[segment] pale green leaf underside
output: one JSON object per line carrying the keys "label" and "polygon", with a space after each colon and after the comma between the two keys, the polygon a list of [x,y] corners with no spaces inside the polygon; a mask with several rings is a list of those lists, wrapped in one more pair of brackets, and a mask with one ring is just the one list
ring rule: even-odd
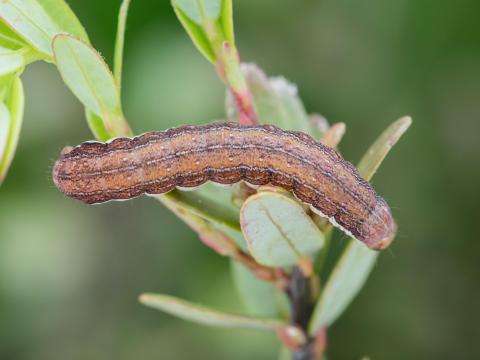
{"label": "pale green leaf underside", "polygon": [[[368,277],[374,265],[379,252],[372,251],[354,239],[350,239],[349,242],[332,272],[323,290],[317,303],[309,325],[309,333],[313,335],[323,327],[331,325],[345,310],[361,289]],[[360,173],[366,180],[370,180],[388,153],[411,124],[411,117],[403,117],[390,125],[371,146],[358,165],[358,169]]]}
{"label": "pale green leaf underside", "polygon": [[278,327],[286,325],[277,319],[262,319],[221,312],[204,306],[186,301],[172,296],[157,294],[144,294],[140,296],[140,302],[145,305],[168,313],[186,320],[191,321],[210,326],[224,327],[229,328],[244,328],[275,331]]}
{"label": "pale green leaf underside", "polygon": [[347,307],[365,283],[379,253],[369,249],[364,245],[354,240],[350,240],[341,257],[335,267],[325,286],[315,309],[310,325],[310,333],[313,334],[322,327],[329,326],[338,318]]}
{"label": "pale green leaf underside", "polygon": [[179,8],[192,20],[199,25],[203,25],[204,18],[215,20],[220,17],[220,12],[222,5],[223,0],[173,0],[173,5]]}
{"label": "pale green leaf underside", "polygon": [[68,6],[63,0],[2,0],[0,3],[0,17],[18,34],[33,47],[50,59],[52,55],[51,43],[53,38],[56,34],[61,32],[70,33],[88,42],[88,37],[84,29],[74,14]]}
{"label": "pale green leaf underside", "polygon": [[249,315],[253,316],[276,317],[279,315],[279,311],[278,307],[280,299],[279,298],[280,294],[273,284],[259,279],[253,275],[251,271],[241,264],[231,259],[230,264],[231,272],[235,286],[240,295],[243,302]]}
{"label": "pale green leaf underside", "polygon": [[[282,77],[276,77],[268,78],[262,70],[256,64],[242,64],[242,71],[244,75],[249,89],[253,97],[255,109],[260,123],[271,124],[281,127],[283,129],[301,131],[310,134],[314,133],[311,124],[302,102],[299,97],[296,86]],[[232,112],[235,107],[233,103],[233,98],[227,96],[227,113],[232,119]]]}
{"label": "pale green leaf underside", "polygon": [[24,64],[24,60],[22,56],[16,51],[12,51],[12,50],[0,47],[0,78],[12,73],[16,72],[22,69]]}
{"label": "pale green leaf underside", "polygon": [[[131,136],[130,131],[123,117],[121,108],[119,92],[112,74],[102,58],[95,49],[88,44],[67,34],[58,34],[53,41],[53,46],[56,64],[62,77],[71,90],[83,104],[87,110],[87,118],[90,126],[96,135],[99,135],[101,140],[107,140],[103,138],[106,130],[110,137],[119,136]],[[102,129],[98,119],[99,118],[103,119],[104,128]],[[97,117],[92,117],[88,112],[93,113]]]}
{"label": "pale green leaf underside", "polygon": [[390,125],[378,138],[370,147],[357,166],[359,172],[366,180],[370,180],[388,153],[400,138],[408,129],[413,121],[410,116],[406,116],[397,120]]}
{"label": "pale green leaf underside", "polygon": [[224,41],[228,41],[234,47],[234,41],[232,7],[232,0],[173,0],[172,5],[179,20],[189,35],[194,44],[198,49],[210,62],[217,63],[217,55],[220,51]]}
{"label": "pale green leaf underside", "polygon": [[174,10],[178,18],[182,25],[185,29],[190,37],[192,41],[199,51],[212,63],[216,63],[216,57],[215,52],[211,45],[209,40],[202,27],[195,22],[186,15],[183,10],[178,7],[174,5]]}
{"label": "pale green leaf underside", "polygon": [[177,202],[179,206],[204,219],[215,223],[220,226],[229,228],[236,231],[240,232],[239,217],[239,210],[232,205],[231,200],[231,187],[221,189],[216,185],[212,183],[207,183],[192,191],[182,191],[174,190],[165,195],[167,197]]}
{"label": "pale green leaf underside", "polygon": [[57,66],[65,82],[84,105],[89,110],[98,115],[111,114],[110,116],[118,116],[120,113],[120,100],[113,77],[107,66],[99,54],[91,46],[80,40],[65,34],[62,34],[55,37],[53,44],[54,53]]}
{"label": "pale green leaf underside", "polygon": [[0,135],[0,184],[5,177],[13,158],[18,141],[23,118],[24,99],[23,87],[20,78],[15,78],[11,86],[6,95],[4,104],[1,104],[0,123],[0,131],[4,131],[7,128],[7,136],[5,137]]}
{"label": "pale green leaf underside", "polygon": [[278,360],[290,360],[292,359],[292,355],[291,352],[286,346],[282,345],[280,349],[280,351],[278,355]]}
{"label": "pale green leaf underside", "polygon": [[287,266],[296,264],[302,257],[313,254],[323,246],[324,240],[323,235],[298,202],[283,194],[271,192],[261,192],[248,198],[243,205],[240,214],[240,220],[242,231],[247,242],[250,253],[259,263],[269,266]]}

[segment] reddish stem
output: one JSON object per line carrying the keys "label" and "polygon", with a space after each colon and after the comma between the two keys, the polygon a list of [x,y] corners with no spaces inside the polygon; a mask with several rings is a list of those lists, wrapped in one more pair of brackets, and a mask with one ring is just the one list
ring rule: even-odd
{"label": "reddish stem", "polygon": [[252,95],[247,91],[242,92],[244,93],[237,92],[230,87],[230,91],[231,91],[235,101],[239,115],[239,122],[241,125],[248,126],[254,125],[258,123],[256,113],[254,109]]}

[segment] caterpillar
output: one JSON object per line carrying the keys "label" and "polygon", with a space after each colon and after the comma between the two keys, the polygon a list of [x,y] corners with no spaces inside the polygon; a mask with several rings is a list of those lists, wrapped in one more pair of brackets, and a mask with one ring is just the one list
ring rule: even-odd
{"label": "caterpillar", "polygon": [[271,125],[242,126],[235,123],[214,123],[200,126],[183,126],[159,132],[149,132],[134,138],[117,138],[107,143],[86,142],[74,148],[66,147],[53,167],[53,180],[58,189],[66,195],[90,204],[114,200],[128,199],[144,194],[160,194],[168,192],[175,188],[195,188],[209,181],[221,184],[233,184],[243,180],[254,185],[272,184],[290,191],[301,201],[309,205],[313,211],[325,217],[347,234],[363,242],[371,249],[379,250],[388,246],[395,236],[396,228],[389,206],[360,175],[354,166],[342,158],[335,150],[315,141],[311,136],[301,132],[287,131]]}

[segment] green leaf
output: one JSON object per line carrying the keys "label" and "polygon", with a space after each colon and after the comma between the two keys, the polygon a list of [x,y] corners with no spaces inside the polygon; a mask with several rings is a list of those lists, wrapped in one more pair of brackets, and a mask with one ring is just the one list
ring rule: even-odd
{"label": "green leaf", "polygon": [[23,86],[20,79],[16,77],[8,91],[7,91],[4,103],[0,104],[0,185],[6,176],[9,167],[12,161],[18,141],[23,118],[24,100]]}
{"label": "green leaf", "polygon": [[320,140],[328,130],[330,126],[328,120],[323,116],[319,114],[315,113],[311,114],[309,114],[309,121],[312,132],[310,133],[315,139]]}
{"label": "green leaf", "polygon": [[291,351],[285,346],[283,344],[280,350],[278,357],[278,360],[290,360],[292,359],[292,355]]}
{"label": "green leaf", "polygon": [[360,173],[366,180],[370,180],[377,170],[388,153],[410,126],[412,122],[411,117],[405,116],[392,123],[380,136],[368,150],[366,154],[361,159],[357,167]]}
{"label": "green leaf", "polygon": [[187,320],[210,326],[224,327],[229,328],[244,328],[274,331],[285,324],[278,320],[272,319],[262,319],[226,313],[209,308],[171,296],[159,294],[142,294],[139,299],[142,304],[168,313],[181,318]]}
{"label": "green leaf", "polygon": [[[103,124],[109,137],[122,136],[131,136],[131,132],[123,116],[120,100],[119,92],[111,72],[98,52],[89,45],[81,40],[73,37],[67,34],[59,34],[54,38],[53,47],[56,64],[64,81],[83,104],[87,110],[103,120]],[[101,140],[106,140],[103,133],[103,129],[99,129],[98,119],[91,116],[87,116],[91,127],[94,131],[95,135],[99,135]]]}
{"label": "green leaf", "polygon": [[200,52],[212,63],[217,63],[217,57],[221,52],[221,47],[224,41],[229,41],[232,46],[234,46],[233,23],[232,16],[232,0],[172,0],[172,5],[179,20]]}
{"label": "green leaf", "polygon": [[[268,78],[262,70],[256,64],[242,64],[242,70],[246,80],[249,89],[252,96],[259,123],[272,124],[278,126],[284,129],[294,130],[312,134],[313,130],[310,120],[300,99],[295,85],[290,83],[284,77],[276,77]],[[227,108],[227,114],[231,120],[237,116],[234,101],[230,94],[226,99]]]}
{"label": "green leaf", "polygon": [[5,24],[0,20],[0,47],[8,51],[13,52],[22,59],[22,63],[24,66],[34,61],[41,59],[42,57],[38,52],[29,45],[15,33]]}
{"label": "green leaf", "polygon": [[[238,221],[238,209],[233,208],[230,210],[227,202],[218,202],[218,207],[215,205],[219,199],[225,199],[225,195],[221,195],[222,193],[217,191],[217,199],[212,198],[204,195],[200,188],[194,192],[185,192],[174,190],[164,195],[151,195],[161,202],[195,231],[199,232],[198,226],[193,226],[200,219],[207,226],[217,230],[223,233],[234,241],[242,250],[246,251],[246,245],[242,235]],[[232,211],[236,211],[237,215],[232,215]],[[212,184],[206,184],[207,187]],[[182,210],[181,214],[178,209]]]}
{"label": "green leaf", "polygon": [[199,189],[192,191],[182,191],[174,190],[163,196],[175,201],[180,206],[192,213],[204,219],[225,227],[238,231],[240,230],[239,221],[239,209],[234,206],[231,202],[231,191],[227,188],[223,189],[219,189],[217,185],[209,183],[202,185]]}
{"label": "green leaf", "polygon": [[27,45],[16,33],[7,26],[4,22],[0,21],[0,46],[6,48],[14,50],[18,50]]}
{"label": "green leaf", "polygon": [[335,123],[330,126],[327,131],[325,131],[321,139],[320,140],[321,143],[332,148],[337,148],[344,135],[346,130],[346,126],[345,123],[339,122],[340,123]]}
{"label": "green leaf", "polygon": [[174,6],[179,8],[183,10],[185,14],[192,20],[198,24],[202,25],[205,19],[205,18],[215,20],[220,17],[221,6],[222,0],[174,0],[173,2]]}
{"label": "green leaf", "polygon": [[2,0],[0,3],[0,16],[6,24],[18,34],[27,42],[39,52],[41,53],[46,60],[52,60],[52,55],[51,42],[56,34],[62,32],[69,33],[88,42],[88,37],[84,29],[68,5],[62,0]]}
{"label": "green leaf", "polygon": [[280,193],[265,191],[249,197],[242,206],[240,214],[240,220],[242,231],[247,242],[250,253],[260,264],[271,266],[286,266],[298,264],[305,257],[314,253],[320,249],[324,242],[324,237],[312,220],[305,212],[301,205],[291,198]]}
{"label": "green leaf", "polygon": [[0,106],[0,161],[4,162],[3,161],[3,157],[5,149],[7,144],[10,127],[11,122],[10,119],[10,114],[8,109],[5,104],[1,103]]}
{"label": "green leaf", "polygon": [[208,39],[201,26],[198,25],[187,16],[185,14],[180,8],[174,6],[175,12],[179,20],[187,32],[194,44],[197,48],[210,62],[215,63],[216,59],[215,51],[213,49]]}
{"label": "green leaf", "polygon": [[317,303],[311,321],[309,331],[311,335],[315,334],[321,327],[329,326],[340,316],[363,286],[372,268],[379,253],[371,250],[356,241],[349,241],[327,282]]}
{"label": "green leaf", "polygon": [[234,32],[233,17],[233,11],[232,0],[222,0],[221,11],[221,15],[220,19],[221,25],[226,42],[227,40],[231,45],[235,44]]}
{"label": "green leaf", "polygon": [[238,247],[232,239],[224,232],[217,229],[208,221],[186,209],[168,197],[163,195],[157,195],[155,197],[192,229],[196,232],[203,243],[222,256],[236,256],[238,253]]}
{"label": "green leaf", "polygon": [[[331,325],[345,310],[361,289],[368,277],[375,263],[377,257],[379,253],[369,249],[354,239],[350,239],[340,258],[332,272],[319,298],[317,303],[309,325],[309,333],[313,335],[322,328]],[[396,143],[411,124],[411,117],[403,117],[395,122],[386,129],[369,149],[360,162],[358,168],[360,173],[366,180],[370,180],[387,154]]]}
{"label": "green leaf", "polygon": [[285,307],[287,306],[287,301],[284,294],[279,292],[273,284],[259,279],[248,269],[241,264],[233,260],[230,261],[231,268],[231,272],[234,282],[249,315],[253,316],[276,317],[280,314],[278,313],[284,314],[288,311]]}
{"label": "green leaf", "polygon": [[21,71],[23,69],[24,61],[23,57],[16,51],[1,47],[0,48],[0,78],[4,77],[10,74]]}
{"label": "green leaf", "polygon": [[107,130],[105,127],[103,120],[101,117],[92,112],[87,109],[85,109],[85,114],[88,126],[91,131],[94,135],[96,139],[98,139],[102,141],[106,141],[110,139],[112,136]]}

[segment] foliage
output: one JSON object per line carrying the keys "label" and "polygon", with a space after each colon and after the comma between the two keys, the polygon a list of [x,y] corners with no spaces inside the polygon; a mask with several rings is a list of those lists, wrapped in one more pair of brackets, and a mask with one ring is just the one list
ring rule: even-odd
{"label": "foliage", "polygon": [[[176,190],[157,198],[196,232],[205,244],[221,255],[230,257],[235,282],[249,310],[249,316],[227,314],[165,295],[141,295],[142,303],[186,319],[216,326],[256,328],[276,332],[284,344],[294,352],[312,343],[342,314],[366,281],[378,255],[352,239],[348,241],[331,272],[320,280],[313,264],[328,253],[332,228],[305,209],[303,205],[289,194],[270,187],[264,187],[254,191],[239,183],[220,194],[209,186],[187,193]],[[23,114],[23,91],[20,76],[26,65],[38,60],[54,63],[66,84],[84,106],[88,124],[94,136],[102,142],[117,136],[129,136],[133,134],[123,114],[121,99],[122,69],[125,24],[130,0],[124,0],[120,12],[113,72],[90,43],[84,28],[63,0],[4,0],[0,5],[0,182],[5,176],[17,145]],[[255,64],[241,64],[234,39],[231,0],[172,0],[173,9],[195,45],[206,59],[212,63],[227,89],[226,118],[244,124],[267,123],[308,133],[334,147],[338,144],[346,128],[343,124],[318,126],[314,116],[308,115],[295,86],[282,77],[269,78]],[[406,117],[393,123],[367,151],[357,167],[365,179],[370,179],[392,147],[411,124],[410,118]],[[296,300],[292,285],[297,281],[306,281],[310,298],[301,300],[303,305],[313,308],[303,328],[298,328],[292,308]],[[323,356],[314,351],[311,356]]]}

